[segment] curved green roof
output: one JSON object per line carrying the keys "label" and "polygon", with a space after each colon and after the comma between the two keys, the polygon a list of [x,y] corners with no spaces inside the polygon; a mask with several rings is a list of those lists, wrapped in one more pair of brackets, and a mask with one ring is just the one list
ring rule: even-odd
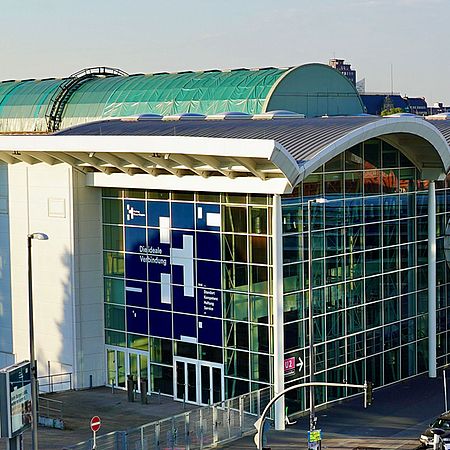
{"label": "curved green roof", "polygon": [[47,126],[45,114],[51,98],[63,80],[50,79],[46,80],[9,81],[0,83],[0,132],[42,132],[47,130]]}
{"label": "curved green roof", "polygon": [[[189,112],[212,114],[230,111],[238,111],[254,114],[277,109],[285,109],[302,113],[308,116],[357,114],[363,112],[363,105],[354,87],[342,74],[324,64],[310,64],[293,68],[240,69],[228,71],[217,71],[165,73],[146,75],[95,77],[85,81],[68,94],[63,105],[61,120],[61,128],[101,119],[151,113],[167,115]],[[51,107],[52,97],[66,80],[34,80],[0,83],[0,132],[47,132],[47,116]]]}

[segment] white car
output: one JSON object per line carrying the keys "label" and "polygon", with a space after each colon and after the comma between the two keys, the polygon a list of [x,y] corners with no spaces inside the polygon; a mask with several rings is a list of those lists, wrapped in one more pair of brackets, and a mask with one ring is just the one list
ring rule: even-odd
{"label": "white car", "polygon": [[434,440],[434,435],[431,429],[439,429],[443,431],[441,435],[441,447],[437,447],[441,450],[450,450],[450,412],[442,414],[432,423],[430,425],[420,437],[419,440],[423,447],[432,447]]}

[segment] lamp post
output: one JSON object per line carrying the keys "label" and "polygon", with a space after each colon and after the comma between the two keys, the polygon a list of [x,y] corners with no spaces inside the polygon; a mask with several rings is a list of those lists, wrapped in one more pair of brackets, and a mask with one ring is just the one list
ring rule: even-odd
{"label": "lamp post", "polygon": [[[308,227],[308,275],[309,319],[309,373],[310,383],[314,383],[315,378],[314,369],[315,364],[314,349],[314,339],[313,316],[313,303],[312,262],[313,253],[312,252],[312,236],[311,223],[312,203],[321,204],[328,202],[325,198],[318,198],[316,199],[311,199],[307,201]],[[314,385],[311,385],[309,389],[310,411],[310,431],[314,430],[316,422],[315,413]]]}
{"label": "lamp post", "polygon": [[32,280],[32,254],[31,252],[33,239],[40,240],[48,240],[48,236],[43,233],[33,233],[28,235],[27,234],[28,257],[28,302],[29,309],[28,313],[29,325],[29,334],[30,356],[31,376],[32,418],[32,450],[38,450],[38,436],[37,431],[38,427],[37,404],[38,395],[37,390],[37,373],[34,344],[34,326],[33,303]]}
{"label": "lamp post", "polygon": [[448,364],[443,367],[443,378],[444,396],[444,404],[445,412],[449,411],[448,410],[448,406],[447,389],[447,382],[446,371],[450,366],[450,364]]}

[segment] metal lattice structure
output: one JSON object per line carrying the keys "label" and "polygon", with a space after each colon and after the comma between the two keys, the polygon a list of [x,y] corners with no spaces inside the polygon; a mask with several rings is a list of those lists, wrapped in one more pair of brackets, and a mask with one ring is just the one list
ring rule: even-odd
{"label": "metal lattice structure", "polygon": [[94,78],[105,77],[124,76],[128,76],[128,74],[120,69],[105,67],[94,67],[81,70],[69,76],[58,88],[54,93],[48,106],[46,114],[48,132],[54,132],[60,129],[63,113],[66,106],[75,91],[84,83]]}

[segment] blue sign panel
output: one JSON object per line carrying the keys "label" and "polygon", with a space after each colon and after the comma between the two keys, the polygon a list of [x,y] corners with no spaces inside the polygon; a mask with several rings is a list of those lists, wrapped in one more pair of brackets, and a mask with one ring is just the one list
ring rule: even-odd
{"label": "blue sign panel", "polygon": [[194,205],[191,203],[177,203],[175,202],[171,204],[172,210],[172,227],[175,228],[190,229],[194,229]]}
{"label": "blue sign panel", "polygon": [[158,337],[172,338],[172,313],[168,312],[149,310],[149,329],[150,335]]}
{"label": "blue sign panel", "polygon": [[170,286],[162,286],[161,283],[155,283],[151,282],[149,285],[149,304],[150,308],[169,310],[173,309],[172,308],[170,298],[162,295],[162,290],[166,289],[170,289]]}
{"label": "blue sign panel", "polygon": [[148,335],[148,320],[147,309],[145,309],[134,307],[127,307],[126,310],[127,328],[128,332],[141,334]]}
{"label": "blue sign panel", "polygon": [[201,335],[201,342],[210,345],[222,345],[222,294],[221,237],[220,233],[221,223],[220,204],[197,204],[184,202],[132,200],[125,200],[124,205],[125,241],[125,268],[126,320],[128,332],[166,338],[173,338],[188,342],[196,342]]}
{"label": "blue sign panel", "polygon": [[197,339],[197,321],[195,316],[173,313],[174,333],[174,339],[185,340],[188,338]]}
{"label": "blue sign panel", "polygon": [[183,286],[172,286],[173,300],[173,310],[177,312],[191,313],[194,314],[196,313],[196,303],[195,296],[189,296],[185,295],[185,290]]}
{"label": "blue sign panel", "polygon": [[126,278],[129,278],[139,280],[147,280],[147,264],[144,255],[125,253],[125,272]]}
{"label": "blue sign panel", "polygon": [[221,289],[221,263],[217,262],[206,261],[202,261],[198,260],[197,263],[197,286],[214,289]]}
{"label": "blue sign panel", "polygon": [[170,242],[162,242],[162,238],[165,236],[160,236],[163,234],[160,229],[149,228],[147,231],[148,238],[148,242],[147,253],[152,254],[159,255],[163,255],[170,256]]}
{"label": "blue sign panel", "polygon": [[197,239],[196,245],[197,249],[197,257],[201,259],[220,260],[221,258],[220,234],[216,233],[198,232],[196,233]]}
{"label": "blue sign panel", "polygon": [[146,260],[148,264],[148,277],[149,281],[153,281],[160,282],[161,280],[161,274],[165,273],[166,274],[170,274],[170,263],[169,258],[155,255],[146,255],[140,257]]}
{"label": "blue sign panel", "polygon": [[125,280],[125,286],[126,304],[130,306],[135,306],[147,308],[148,307],[147,300],[147,283],[145,282],[129,280]]}
{"label": "blue sign panel", "polygon": [[138,227],[131,227],[127,226],[125,229],[125,252],[131,252],[138,253],[142,252],[142,249],[146,247],[146,229]]}
{"label": "blue sign panel", "polygon": [[162,223],[165,219],[169,220],[170,216],[170,206],[169,202],[157,201],[150,201],[147,203],[148,221],[148,225],[154,227],[161,227],[161,218],[163,218]]}
{"label": "blue sign panel", "polygon": [[198,204],[196,211],[196,226],[197,230],[220,231],[221,218],[220,213],[220,205],[212,204]]}
{"label": "blue sign panel", "polygon": [[217,319],[205,318],[198,318],[198,343],[201,344],[213,345],[222,346],[222,340],[223,342],[222,333],[222,321]]}
{"label": "blue sign panel", "polygon": [[222,304],[221,291],[217,290],[205,289],[198,289],[198,315],[201,316],[217,317],[218,318],[222,317],[222,310],[221,306]]}
{"label": "blue sign panel", "polygon": [[146,214],[145,201],[133,200],[124,200],[124,221],[125,225],[129,225],[144,226],[146,225]]}

